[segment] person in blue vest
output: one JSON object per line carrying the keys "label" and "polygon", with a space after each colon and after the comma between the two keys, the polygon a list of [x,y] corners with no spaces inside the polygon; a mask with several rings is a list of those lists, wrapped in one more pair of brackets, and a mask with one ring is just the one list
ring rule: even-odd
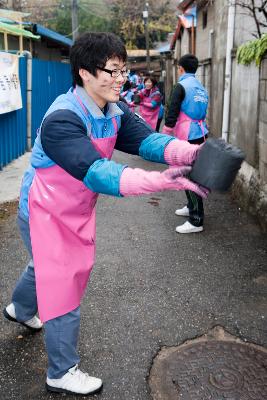
{"label": "person in blue vest", "polygon": [[[202,144],[208,136],[208,128],[205,120],[208,106],[208,94],[206,90],[195,75],[198,67],[198,58],[191,54],[186,54],[179,59],[178,64],[178,72],[179,78],[178,83],[172,91],[164,126],[162,132],[169,134],[173,133],[178,139],[186,141],[192,144]],[[188,217],[188,220],[183,224],[176,227],[176,233],[195,233],[203,231],[204,211],[202,197],[190,190],[186,190],[187,205],[182,208],[175,211],[175,215]]]}
{"label": "person in blue vest", "polygon": [[[102,388],[102,380],[81,371],[78,366],[80,359],[77,351],[80,322],[80,306],[95,259],[96,204],[99,194],[121,197],[135,196],[167,190],[192,190],[206,198],[208,191],[186,178],[199,151],[199,146],[189,144],[163,134],[156,133],[139,117],[130,111],[126,104],[119,101],[120,91],[127,78],[126,60],[127,54],[123,42],[113,33],[85,33],[77,39],[71,49],[70,56],[73,85],[67,93],[59,96],[50,106],[43,119],[32,151],[31,164],[24,175],[19,203],[18,222],[21,234],[31,259],[14,289],[11,302],[3,311],[8,320],[19,323],[33,331],[38,331],[44,326],[48,365],[46,385],[48,391],[85,395],[96,393]],[[162,171],[148,171],[138,168],[131,168],[111,160],[114,148],[121,151],[170,166]],[[36,317],[37,309],[41,318]]]}

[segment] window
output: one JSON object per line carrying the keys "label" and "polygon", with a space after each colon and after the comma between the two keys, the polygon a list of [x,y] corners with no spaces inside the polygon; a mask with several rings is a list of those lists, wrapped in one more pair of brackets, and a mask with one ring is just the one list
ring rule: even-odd
{"label": "window", "polygon": [[208,10],[206,9],[207,10],[203,10],[202,15],[202,28],[205,29],[207,25],[208,14]]}

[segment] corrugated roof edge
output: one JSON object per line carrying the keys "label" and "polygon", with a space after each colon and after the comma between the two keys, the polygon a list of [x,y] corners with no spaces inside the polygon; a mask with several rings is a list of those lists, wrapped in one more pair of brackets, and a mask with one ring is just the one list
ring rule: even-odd
{"label": "corrugated roof edge", "polygon": [[21,35],[25,37],[30,38],[37,40],[40,39],[40,36],[36,35],[29,31],[19,27],[19,25],[17,25],[6,23],[0,21],[0,30],[1,32],[5,32],[12,35],[19,36]]}
{"label": "corrugated roof edge", "polygon": [[38,24],[30,24],[32,25],[33,33],[45,37],[62,44],[69,47],[72,46],[73,42],[71,39],[69,39],[62,35],[57,32],[53,31]]}
{"label": "corrugated roof edge", "polygon": [[51,30],[43,26],[38,24],[34,24],[34,31],[36,28],[36,32],[33,32],[38,34],[39,35],[44,36],[55,41],[56,42],[63,44],[66,46],[70,46],[69,47],[73,45],[73,41],[72,40],[67,38],[59,33]]}

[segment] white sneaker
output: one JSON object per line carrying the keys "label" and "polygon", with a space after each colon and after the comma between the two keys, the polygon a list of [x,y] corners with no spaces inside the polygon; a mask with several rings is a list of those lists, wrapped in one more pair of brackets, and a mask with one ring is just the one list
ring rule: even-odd
{"label": "white sneaker", "polygon": [[203,231],[203,226],[199,226],[199,227],[193,225],[188,221],[187,220],[184,224],[176,227],[176,232],[179,233],[184,233],[182,234],[191,233],[195,233]]}
{"label": "white sneaker", "polygon": [[10,303],[3,311],[4,317],[11,321],[19,323],[24,326],[28,328],[33,331],[37,331],[41,330],[43,325],[41,321],[38,317],[35,316],[29,320],[22,322],[18,321],[16,318],[15,308],[13,303]]}
{"label": "white sneaker", "polygon": [[84,394],[82,395],[92,394],[97,392],[101,389],[103,384],[101,379],[92,377],[78,369],[78,365],[73,366],[75,367],[70,368],[66,374],[62,378],[58,379],[51,379],[47,377],[46,383],[46,387],[48,391],[55,392],[60,392],[72,394]]}
{"label": "white sneaker", "polygon": [[176,215],[181,216],[188,217],[189,215],[189,208],[186,206],[182,207],[184,208],[179,209],[178,208],[175,212]]}

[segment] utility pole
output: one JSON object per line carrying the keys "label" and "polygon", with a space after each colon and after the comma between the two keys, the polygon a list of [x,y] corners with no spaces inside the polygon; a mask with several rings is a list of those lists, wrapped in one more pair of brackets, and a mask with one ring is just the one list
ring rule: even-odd
{"label": "utility pole", "polygon": [[[7,0],[6,4],[8,9],[15,9],[14,5],[14,1],[12,0]],[[2,4],[1,5],[2,7]]]}
{"label": "utility pole", "polygon": [[18,11],[22,11],[21,0],[8,0],[6,3],[7,7],[12,10]]}
{"label": "utility pole", "polygon": [[[23,1],[21,0],[13,0],[13,8],[17,10],[18,11],[22,12],[23,10],[23,3],[22,5]],[[27,0],[25,5],[24,3],[25,6],[27,6]]]}
{"label": "utility pole", "polygon": [[78,7],[77,0],[72,0],[72,36],[74,41],[78,36],[79,32],[78,31]]}
{"label": "utility pole", "polygon": [[150,70],[150,62],[149,45],[149,36],[148,19],[148,8],[149,4],[147,1],[145,4],[145,9],[143,12],[143,16],[145,31],[146,49],[146,61],[148,73]]}
{"label": "utility pole", "polygon": [[231,92],[232,70],[232,51],[234,43],[234,38],[236,13],[236,9],[234,4],[229,4],[228,13],[227,41],[226,42],[226,60],[224,80],[224,87],[223,110],[222,133],[222,138],[228,143],[229,135],[229,118],[230,108]]}

